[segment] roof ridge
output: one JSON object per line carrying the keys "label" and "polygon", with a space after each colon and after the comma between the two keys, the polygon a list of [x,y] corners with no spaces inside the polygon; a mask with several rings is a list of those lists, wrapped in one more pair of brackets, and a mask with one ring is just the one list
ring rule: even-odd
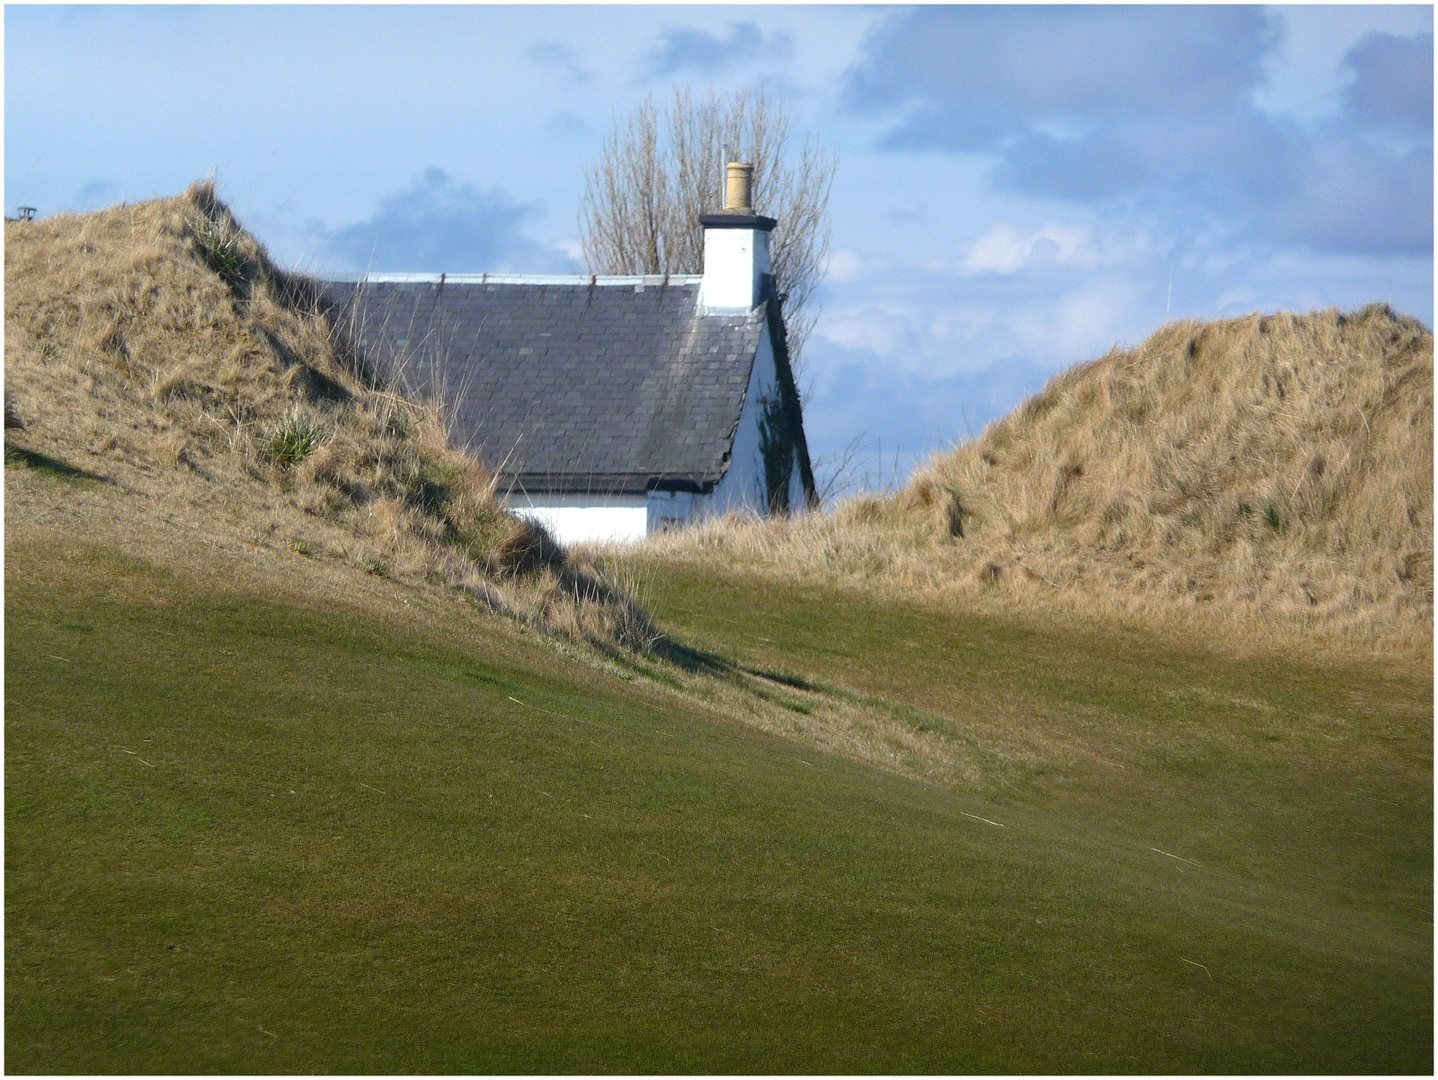
{"label": "roof ridge", "polygon": [[682,286],[699,284],[702,280],[701,274],[642,275],[559,275],[490,273],[480,274],[414,273],[333,274],[315,275],[327,282],[365,284],[378,283],[437,284],[515,284],[569,286],[665,286]]}

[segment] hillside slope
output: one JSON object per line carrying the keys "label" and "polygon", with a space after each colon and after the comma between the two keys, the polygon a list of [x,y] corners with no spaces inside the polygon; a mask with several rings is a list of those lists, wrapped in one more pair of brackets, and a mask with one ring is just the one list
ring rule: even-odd
{"label": "hillside slope", "polygon": [[1433,604],[1433,337],[1423,325],[1376,305],[1350,315],[1326,312],[1169,324],[1140,346],[1071,369],[970,443],[936,457],[893,499],[858,499],[824,518],[767,526],[729,524],[649,544],[654,556],[711,558],[717,552],[779,572],[842,580],[1010,610],[1167,621],[1261,637],[1284,636],[1431,655]]}
{"label": "hillside slope", "polygon": [[[1125,627],[1032,625],[967,609],[1085,595],[983,570],[981,510],[941,487],[794,523],[720,526],[669,540],[702,566],[654,568],[655,547],[576,564],[501,511],[479,466],[447,450],[436,411],[372,388],[332,345],[297,284],[275,271],[203,188],[182,199],[7,227],[7,426],[5,595],[5,1056],[13,1072],[714,1073],[1420,1072],[1432,1063],[1432,677],[1411,665],[1233,658]],[[569,644],[652,641],[653,624],[604,582],[624,577],[670,635],[651,653]],[[780,584],[735,569],[819,580]]]}
{"label": "hillside slope", "polygon": [[[6,521],[5,1059],[14,1073],[1417,1073],[1432,1067],[1432,677],[1206,659],[1147,636],[1035,631],[868,598],[726,576],[668,575],[656,583],[659,617],[750,667],[784,666],[828,686],[788,695],[796,723],[820,718],[819,695],[841,696],[959,754],[948,775],[920,782],[744,726],[672,685],[579,661],[563,642],[476,612],[450,588],[378,578],[332,562],[195,541],[185,520],[134,543],[136,501],[106,485],[9,467],[6,491],[28,495],[24,516]],[[94,528],[101,507],[114,511],[114,529]]]}
{"label": "hillside slope", "polygon": [[277,269],[205,183],[177,198],[122,206],[92,214],[6,223],[6,460],[100,478],[137,496],[137,512],[182,516],[204,535],[343,563],[382,576],[444,582],[495,608],[578,640],[642,645],[654,634],[643,614],[615,590],[571,562],[541,530],[509,514],[494,497],[492,478],[477,462],[450,448],[437,404],[408,401],[374,384],[352,359],[342,354],[305,281]]}

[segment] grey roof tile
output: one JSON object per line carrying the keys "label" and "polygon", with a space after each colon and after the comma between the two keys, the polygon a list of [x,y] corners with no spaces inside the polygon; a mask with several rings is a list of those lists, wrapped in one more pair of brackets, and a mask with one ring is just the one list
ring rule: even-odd
{"label": "grey roof tile", "polygon": [[371,282],[366,284],[322,283],[322,302],[359,353],[381,378],[397,380],[405,392],[426,400],[440,388],[457,411],[454,440],[530,490],[642,490],[658,477],[706,486],[723,477],[766,315],[761,308],[748,315],[699,315],[696,284],[635,289],[619,286]]}

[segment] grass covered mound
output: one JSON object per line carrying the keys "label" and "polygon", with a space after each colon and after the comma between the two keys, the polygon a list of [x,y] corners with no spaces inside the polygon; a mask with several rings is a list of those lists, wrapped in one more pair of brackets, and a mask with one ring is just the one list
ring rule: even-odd
{"label": "grass covered mound", "polygon": [[177,198],[116,207],[99,213],[6,224],[6,454],[14,461],[108,480],[140,496],[136,509],[194,517],[197,531],[241,534],[248,543],[346,563],[378,575],[450,583],[488,604],[579,640],[642,646],[654,633],[642,613],[602,580],[573,566],[540,529],[509,514],[495,497],[493,477],[472,459],[450,447],[437,404],[408,401],[375,382],[341,350],[306,281],[279,270],[205,183]]}
{"label": "grass covered mound", "polygon": [[1432,620],[1433,337],[1422,325],[1379,304],[1347,316],[1332,312],[1168,325],[1139,347],[1069,370],[971,444],[933,462],[905,492],[905,501],[933,508],[946,530],[985,557],[979,574],[1021,569],[1064,584],[1091,573],[1126,591],[1238,608],[1252,607],[1411,633]]}
{"label": "grass covered mound", "polygon": [[1290,637],[1431,655],[1433,606],[1433,337],[1423,325],[1376,304],[1355,313],[1283,314],[1167,325],[1140,346],[1071,369],[976,439],[931,461],[896,498],[854,500],[827,517],[776,526],[729,525],[654,545],[672,555],[726,550],[735,558],[803,574],[942,596],[963,595],[979,606],[1188,623],[1263,638]]}

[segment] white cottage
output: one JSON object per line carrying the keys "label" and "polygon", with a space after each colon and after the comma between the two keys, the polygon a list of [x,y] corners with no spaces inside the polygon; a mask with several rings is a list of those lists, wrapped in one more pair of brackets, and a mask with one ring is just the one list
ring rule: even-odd
{"label": "white cottage", "polygon": [[562,544],[591,540],[628,540],[734,510],[763,514],[807,512],[817,499],[769,256],[769,239],[776,222],[749,208],[749,166],[730,165],[726,211],[704,216],[705,250],[703,274],[665,277],[384,274],[321,282],[321,299],[360,357],[380,376],[394,380],[410,396],[445,400],[453,439],[499,473],[500,490],[513,510],[543,522]]}

